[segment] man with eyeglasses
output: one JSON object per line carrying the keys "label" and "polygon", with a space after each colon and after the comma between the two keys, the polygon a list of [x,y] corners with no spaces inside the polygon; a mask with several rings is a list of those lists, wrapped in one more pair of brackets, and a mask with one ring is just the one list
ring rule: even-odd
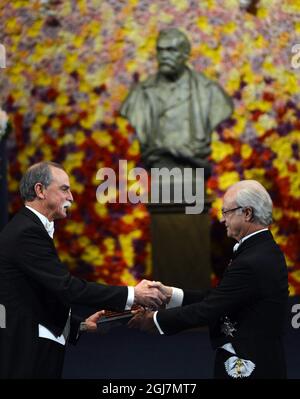
{"label": "man with eyeglasses", "polygon": [[223,199],[222,220],[227,230],[227,235],[237,240],[232,258],[218,286],[207,293],[197,292],[161,285],[161,289],[170,295],[171,299],[166,309],[155,312],[146,311],[137,313],[130,323],[130,327],[138,327],[143,330],[169,335],[191,328],[209,325],[212,347],[216,350],[214,378],[242,379],[255,378],[286,378],[286,370],[284,348],[282,340],[286,318],[288,291],[288,280],[286,263],[283,254],[268,228],[272,221],[272,200],[263,186],[255,180],[245,180],[235,184],[227,190]]}

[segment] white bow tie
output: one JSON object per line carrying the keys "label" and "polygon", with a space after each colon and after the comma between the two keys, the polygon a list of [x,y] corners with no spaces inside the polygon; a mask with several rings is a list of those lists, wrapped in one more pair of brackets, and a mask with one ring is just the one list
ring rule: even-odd
{"label": "white bow tie", "polygon": [[44,227],[45,225],[45,228],[50,237],[53,239],[54,231],[54,222],[52,221],[53,222],[46,221]]}

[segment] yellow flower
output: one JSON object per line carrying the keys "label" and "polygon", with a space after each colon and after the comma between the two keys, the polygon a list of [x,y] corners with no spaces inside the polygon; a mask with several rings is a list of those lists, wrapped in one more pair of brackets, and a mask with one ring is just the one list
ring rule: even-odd
{"label": "yellow flower", "polygon": [[257,17],[263,20],[265,20],[268,16],[268,12],[267,8],[260,7],[258,8]]}
{"label": "yellow flower", "polygon": [[65,72],[70,73],[78,66],[78,57],[77,52],[73,53],[67,52],[66,59],[65,58],[64,68]]}
{"label": "yellow flower", "polygon": [[134,207],[133,211],[134,217],[138,219],[142,219],[149,216],[149,214],[146,207],[143,205],[138,205]]}
{"label": "yellow flower", "polygon": [[61,125],[61,121],[58,118],[54,117],[55,118],[51,118],[51,125],[53,129],[57,130],[59,129]]}
{"label": "yellow flower", "polygon": [[95,131],[92,133],[92,137],[95,141],[100,147],[107,147],[111,142],[112,138],[110,134],[106,131]]}
{"label": "yellow flower", "polygon": [[36,119],[36,122],[35,123],[39,125],[43,125],[47,122],[48,118],[48,117],[42,114],[39,114]]}
{"label": "yellow flower", "polygon": [[291,276],[298,282],[300,283],[300,270],[295,270],[297,271],[291,272]]}
{"label": "yellow flower", "polygon": [[128,137],[128,129],[127,131],[128,124],[128,120],[125,118],[121,117],[117,117],[116,120],[117,126],[118,124],[119,131],[123,137]]}
{"label": "yellow flower", "polygon": [[56,104],[60,106],[63,106],[67,104],[69,100],[67,95],[63,93],[62,93],[58,95],[55,100]]}
{"label": "yellow flower", "polygon": [[281,160],[287,161],[290,160],[293,156],[291,145],[292,143],[292,134],[288,135],[290,136],[279,137],[275,140],[268,140],[268,146],[269,144],[271,150],[276,153],[278,158]]}
{"label": "yellow flower", "polygon": [[8,183],[9,191],[12,192],[18,191],[19,187],[19,181],[18,181],[14,179],[10,176],[9,180],[8,178]]}
{"label": "yellow flower", "polygon": [[179,11],[183,11],[187,9],[189,5],[187,0],[171,0],[171,2],[175,8]]}
{"label": "yellow flower", "polygon": [[84,251],[82,255],[82,259],[89,264],[92,264],[96,266],[100,266],[103,265],[104,257],[104,256],[100,251],[100,249],[96,246],[91,244],[88,246],[84,247]]}
{"label": "yellow flower", "polygon": [[132,243],[132,238],[128,235],[120,234],[119,237],[119,241],[121,246],[124,259],[128,267],[133,267],[134,263],[134,253]]}
{"label": "yellow flower", "polygon": [[142,235],[142,231],[138,229],[133,230],[130,234],[130,236],[133,240],[140,239]]}
{"label": "yellow flower", "polygon": [[81,35],[77,35],[73,38],[72,45],[79,49],[80,47],[81,49],[83,45],[85,40],[85,37]]}
{"label": "yellow flower", "polygon": [[148,276],[150,276],[152,272],[152,247],[150,243],[147,243],[145,250],[146,254],[147,254],[146,256],[145,273],[145,277]]}
{"label": "yellow flower", "polygon": [[232,128],[231,133],[232,131],[231,137],[237,138],[241,136],[244,132],[247,120],[246,120],[245,116],[241,116],[243,117],[237,117],[236,119],[236,123]]}
{"label": "yellow flower", "polygon": [[237,90],[239,89],[240,83],[240,73],[237,68],[232,68],[230,72],[229,73],[226,84],[225,86],[229,93],[233,93]]}
{"label": "yellow flower", "polygon": [[292,283],[289,283],[288,286],[289,292],[289,296],[293,296],[296,295],[296,291],[295,287],[290,284]]}
{"label": "yellow flower", "polygon": [[127,168],[128,172],[134,168],[135,168],[136,165],[134,161],[127,161]]}
{"label": "yellow flower", "polygon": [[220,141],[215,141],[213,142],[212,143],[212,158],[215,162],[219,162],[223,160],[225,157],[234,153],[234,149],[233,148],[230,144],[224,143]]}
{"label": "yellow flower", "polygon": [[15,18],[8,18],[5,25],[6,33],[6,34],[13,35],[13,34],[18,35],[20,34],[22,30],[22,26],[20,22]]}
{"label": "yellow flower", "polygon": [[264,72],[272,76],[276,75],[277,71],[276,66],[274,66],[273,60],[271,56],[267,56],[264,61],[262,65],[263,72]]}
{"label": "yellow flower", "polygon": [[237,172],[233,171],[229,172],[226,172],[219,177],[219,188],[223,191],[227,190],[228,188],[240,180],[239,174]]}
{"label": "yellow flower", "polygon": [[71,153],[67,154],[66,158],[63,164],[64,167],[67,173],[71,173],[72,169],[82,166],[84,162],[84,158],[85,156],[84,152],[78,152],[74,153]]}
{"label": "yellow flower", "polygon": [[206,16],[203,15],[199,17],[197,21],[197,26],[199,27],[200,31],[205,33],[210,34],[212,33],[212,26],[210,25],[208,20]]}
{"label": "yellow flower", "polygon": [[122,273],[120,277],[121,280],[124,285],[131,286],[135,286],[138,282],[132,274],[126,269],[122,272]]}
{"label": "yellow flower", "polygon": [[96,212],[100,217],[101,218],[106,217],[108,215],[108,211],[107,206],[103,203],[96,202],[94,206]]}
{"label": "yellow flower", "polygon": [[247,144],[242,144],[241,151],[242,158],[246,159],[250,157],[252,153],[252,147]]}
{"label": "yellow flower", "polygon": [[85,0],[77,0],[76,5],[80,11],[81,14],[83,14],[87,13],[87,5]]}
{"label": "yellow flower", "polygon": [[74,266],[74,259],[71,255],[70,256],[68,252],[62,251],[60,250],[59,254],[60,258],[63,263],[68,263],[68,268],[70,265]]}
{"label": "yellow flower", "polygon": [[[261,137],[266,131],[271,129],[277,126],[277,122],[270,116],[268,114],[264,114],[259,117],[258,121],[253,123],[253,127],[254,127],[256,131],[258,136]],[[257,105],[258,109],[261,109],[260,104],[261,106],[261,102],[258,102]]]}
{"label": "yellow flower", "polygon": [[253,84],[248,84],[244,89],[242,94],[244,101],[247,105],[250,104],[255,103],[256,101],[256,86]]}
{"label": "yellow flower", "polygon": [[131,59],[127,61],[125,65],[126,70],[130,73],[132,73],[136,71],[137,69],[137,64],[136,60],[133,60]]}
{"label": "yellow flower", "polygon": [[83,128],[90,129],[92,128],[95,122],[95,114],[91,113],[85,118],[83,118],[80,120],[80,124]]}
{"label": "yellow flower", "polygon": [[131,156],[135,156],[139,154],[140,152],[140,145],[138,140],[136,138],[131,144],[129,149],[128,151],[128,155]]}
{"label": "yellow flower", "polygon": [[216,210],[217,210],[218,219],[221,220],[222,216],[222,212],[223,200],[221,198],[217,198],[213,201],[212,206],[212,208]]}
{"label": "yellow flower", "polygon": [[296,21],[294,25],[295,28],[294,28],[297,35],[299,35],[300,33],[300,22],[298,21]]}
{"label": "yellow flower", "polygon": [[44,20],[42,19],[38,19],[33,23],[27,31],[27,36],[30,37],[35,37],[39,35],[41,31],[41,29],[44,23]]}
{"label": "yellow flower", "polygon": [[234,34],[235,31],[237,27],[236,23],[235,23],[232,21],[227,23],[222,26],[222,29],[225,34],[230,35]]}
{"label": "yellow flower", "polygon": [[42,153],[43,152],[45,160],[50,160],[50,162],[53,158],[53,154],[51,148],[48,146],[43,146],[41,149]]}
{"label": "yellow flower", "polygon": [[103,243],[106,248],[106,252],[105,255],[108,256],[113,256],[115,252],[115,240],[113,238],[109,237],[108,237],[103,240]]}
{"label": "yellow flower", "polygon": [[75,134],[75,140],[76,144],[80,146],[81,145],[83,144],[86,139],[86,137],[83,131],[77,131]]}
{"label": "yellow flower", "polygon": [[285,236],[281,235],[277,235],[276,237],[276,241],[278,245],[286,245],[288,241],[288,238]]}
{"label": "yellow flower", "polygon": [[298,1],[290,0],[288,1],[283,1],[282,4],[282,10],[287,13],[292,13],[290,14],[299,13],[300,11],[300,4]]}
{"label": "yellow flower", "polygon": [[90,241],[88,237],[86,236],[80,236],[78,240],[79,243],[81,247],[82,248],[86,247],[90,245]]}
{"label": "yellow flower", "polygon": [[300,167],[298,167],[298,173],[296,173],[292,175],[290,175],[290,192],[292,196],[296,198],[300,198]]}
{"label": "yellow flower", "polygon": [[199,47],[199,51],[207,57],[211,59],[212,63],[215,65],[219,64],[221,61],[222,55],[221,51],[221,47],[219,47],[215,49],[210,48],[206,43],[201,43],[201,45]]}
{"label": "yellow flower", "polygon": [[127,214],[123,216],[122,219],[125,223],[130,224],[132,224],[134,221],[134,215],[130,214]]}
{"label": "yellow flower", "polygon": [[80,235],[82,234],[84,230],[84,226],[83,223],[75,222],[71,220],[69,220],[65,227],[65,230],[71,233]]}
{"label": "yellow flower", "polygon": [[261,168],[254,168],[250,169],[244,170],[244,175],[245,179],[255,180],[259,181],[267,190],[272,184],[272,182],[268,179],[265,176],[265,169]]}
{"label": "yellow flower", "polygon": [[[85,188],[83,184],[79,183],[76,179],[71,173],[71,172],[68,172],[70,181],[71,189],[71,191],[75,192],[79,194],[82,194],[84,192]],[[70,168],[70,171],[71,171],[72,168]]]}
{"label": "yellow flower", "polygon": [[14,73],[14,75],[18,75],[22,73],[25,67],[22,63],[17,63],[19,64],[12,65],[10,68],[10,72],[13,76]]}
{"label": "yellow flower", "polygon": [[268,47],[268,43],[262,35],[258,35],[255,41],[254,40],[254,45],[256,49],[264,49]]}
{"label": "yellow flower", "polygon": [[285,73],[281,75],[279,81],[281,81],[283,85],[283,90],[288,93],[293,94],[298,94],[299,90],[299,86],[298,79],[297,75],[294,73],[289,71],[285,71]]}
{"label": "yellow flower", "polygon": [[273,217],[274,221],[277,221],[281,219],[283,215],[283,213],[282,209],[277,207],[273,207]]}
{"label": "yellow flower", "polygon": [[160,18],[161,22],[166,23],[170,23],[175,18],[172,15],[163,11],[161,11],[160,14]]}

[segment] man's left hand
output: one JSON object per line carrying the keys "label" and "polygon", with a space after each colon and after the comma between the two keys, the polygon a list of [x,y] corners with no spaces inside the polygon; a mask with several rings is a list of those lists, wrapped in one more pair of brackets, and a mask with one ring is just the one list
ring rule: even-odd
{"label": "man's left hand", "polygon": [[105,315],[105,310],[101,310],[92,315],[87,318],[83,324],[84,324],[84,328],[81,328],[81,330],[88,331],[96,331],[97,329],[97,323],[101,317]]}
{"label": "man's left hand", "polygon": [[132,312],[134,315],[128,323],[128,327],[131,328],[137,328],[143,331],[154,334],[158,334],[159,332],[154,322],[154,312],[149,310],[141,309]]}

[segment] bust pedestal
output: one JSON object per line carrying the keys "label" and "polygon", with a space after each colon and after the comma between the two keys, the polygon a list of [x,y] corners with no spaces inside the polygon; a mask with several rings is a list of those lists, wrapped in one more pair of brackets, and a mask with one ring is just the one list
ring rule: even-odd
{"label": "bust pedestal", "polygon": [[187,289],[208,289],[210,286],[211,264],[210,253],[210,218],[208,214],[209,205],[206,201],[203,213],[194,215],[185,214],[185,204],[159,205],[148,205],[151,216],[152,255],[153,265],[153,279],[160,281],[165,284]]}

